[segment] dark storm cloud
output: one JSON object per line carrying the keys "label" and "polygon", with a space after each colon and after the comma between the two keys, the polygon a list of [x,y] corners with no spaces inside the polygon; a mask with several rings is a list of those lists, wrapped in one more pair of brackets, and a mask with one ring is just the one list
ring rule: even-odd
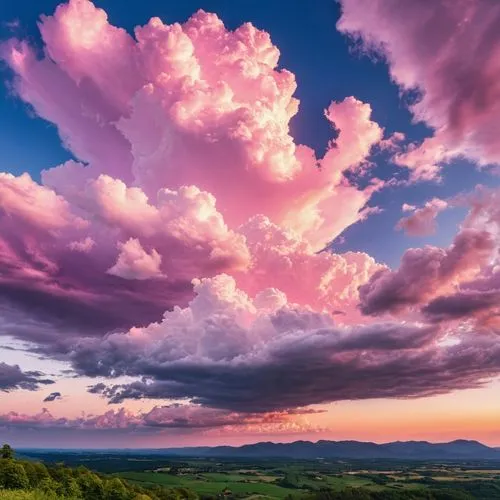
{"label": "dark storm cloud", "polygon": [[37,390],[42,385],[54,384],[54,381],[46,378],[44,374],[38,371],[29,371],[23,372],[18,365],[9,365],[4,362],[0,362],[0,391],[4,391],[8,392],[12,390],[23,389],[33,391]]}
{"label": "dark storm cloud", "polygon": [[115,404],[128,399],[187,398],[202,405],[242,412],[262,412],[286,409],[334,401],[375,398],[408,398],[441,394],[458,389],[477,387],[500,373],[500,345],[495,337],[482,335],[463,337],[460,345],[448,346],[436,344],[438,329],[405,325],[386,324],[350,329],[348,336],[335,329],[322,329],[305,333],[292,331],[278,339],[274,339],[232,359],[221,357],[212,352],[212,358],[189,356],[166,360],[171,353],[159,350],[157,354],[140,352],[125,343],[120,346],[120,338],[94,345],[74,354],[75,367],[83,374],[116,375],[134,375],[144,378],[128,384],[117,384],[106,387],[100,383],[90,391],[102,394]]}

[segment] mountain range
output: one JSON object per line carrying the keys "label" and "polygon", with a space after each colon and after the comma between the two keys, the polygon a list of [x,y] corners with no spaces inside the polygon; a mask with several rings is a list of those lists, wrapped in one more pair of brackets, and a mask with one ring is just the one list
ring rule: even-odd
{"label": "mountain range", "polygon": [[333,441],[321,440],[316,442],[304,441],[297,441],[290,443],[261,442],[237,447],[230,446],[173,448],[160,450],[154,450],[168,455],[181,456],[244,458],[282,458],[305,459],[332,458],[367,459],[406,459],[423,460],[436,459],[440,460],[469,459],[485,459],[500,460],[500,449],[489,447],[479,442],[471,440],[459,440],[443,443],[432,443],[424,441],[401,441],[382,444],[354,441]]}

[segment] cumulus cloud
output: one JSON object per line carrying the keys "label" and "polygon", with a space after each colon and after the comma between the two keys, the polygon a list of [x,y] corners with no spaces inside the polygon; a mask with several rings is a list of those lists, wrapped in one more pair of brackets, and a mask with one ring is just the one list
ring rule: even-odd
{"label": "cumulus cloud", "polygon": [[405,203],[403,203],[402,207],[402,211],[405,212],[411,212],[417,209],[418,208],[414,205],[409,204]]}
{"label": "cumulus cloud", "polygon": [[409,249],[403,255],[400,266],[397,270],[382,270],[373,275],[368,282],[360,287],[361,309],[366,314],[380,314],[386,312],[396,313],[403,310],[420,305],[437,296],[451,290],[461,282],[478,275],[482,268],[488,264],[498,249],[498,243],[488,231],[473,229],[464,229],[459,233],[450,247],[446,249],[430,246]]}
{"label": "cumulus cloud", "polygon": [[149,253],[143,249],[138,239],[131,238],[126,243],[119,243],[120,252],[116,263],[111,268],[107,270],[107,273],[127,279],[136,279],[143,280],[162,276],[160,271],[161,255],[154,249]]}
{"label": "cumulus cloud", "polygon": [[405,142],[406,137],[404,133],[400,132],[395,132],[387,138],[382,140],[379,144],[379,148],[384,151],[397,152],[401,150],[402,144],[404,140]]}
{"label": "cumulus cloud", "polygon": [[196,296],[185,309],[178,308],[166,313],[161,323],[154,323],[145,328],[136,328],[125,334],[112,334],[101,340],[83,339],[70,355],[76,370],[84,375],[113,377],[125,375],[139,378],[135,382],[107,386],[101,383],[91,388],[92,392],[102,394],[116,404],[127,399],[187,398],[201,405],[240,412],[270,412],[339,400],[387,397],[414,397],[444,393],[455,389],[479,386],[500,372],[500,346],[496,338],[487,335],[463,334],[455,346],[440,346],[444,333],[436,326],[394,322],[352,327],[341,327],[334,324],[331,316],[289,304],[284,293],[274,289],[265,290],[252,299],[236,287],[233,279],[226,275],[199,281],[195,286]]}
{"label": "cumulus cloud", "polygon": [[[474,288],[473,282],[489,283],[489,291],[495,290],[494,281],[488,278],[499,261],[500,235],[500,211],[498,207],[499,190],[489,190],[479,186],[474,192],[460,200],[470,205],[470,210],[452,244],[446,249],[429,246],[405,251],[398,270],[381,270],[374,274],[367,283],[360,287],[360,307],[365,314],[376,315],[387,313],[401,313],[413,308],[418,309],[431,302],[426,310],[427,314],[437,314],[436,306],[448,304],[451,308],[457,306],[460,294],[453,299],[454,293]],[[432,217],[435,206],[426,206],[407,218],[403,225],[422,228],[422,217],[426,226],[429,213]],[[465,316],[465,312],[471,305],[464,308],[464,314],[460,315],[455,311],[455,316]],[[442,296],[451,296],[446,301]],[[454,202],[461,203],[458,197]],[[481,301],[478,297],[477,308]]]}
{"label": "cumulus cloud", "polygon": [[18,365],[9,365],[4,362],[0,362],[0,391],[4,391],[7,392],[18,389],[23,389],[33,391],[37,390],[42,385],[54,384],[53,380],[46,378],[44,374],[38,371],[22,371]]}
{"label": "cumulus cloud", "polygon": [[[498,254],[492,261],[489,266],[485,266],[480,274],[473,279],[461,282],[459,287],[450,293],[437,297],[426,305],[423,309],[424,314],[429,320],[441,322],[460,319],[466,321],[474,321],[483,328],[498,332],[500,325],[500,272]],[[480,225],[486,228],[499,239],[500,211],[499,207],[500,189],[489,189],[479,186],[471,193],[456,199],[457,203],[466,203],[472,208],[465,222],[467,226],[475,226]]]}
{"label": "cumulus cloud", "polygon": [[[235,273],[239,286],[246,292],[253,296],[262,290],[271,287],[285,292],[290,302],[310,306],[320,311],[341,311],[346,315],[345,322],[361,319],[356,310],[359,299],[358,287],[364,283],[376,272],[386,268],[364,252],[347,252],[343,254],[336,254],[328,251],[317,253],[308,242],[291,231],[283,229],[263,216],[256,216],[240,228],[246,239],[247,244],[252,256],[252,261],[246,273]],[[297,283],[300,276],[300,287]]]}
{"label": "cumulus cloud", "polygon": [[[366,203],[385,184],[370,174],[369,155],[383,141],[383,129],[371,119],[371,107],[352,97],[329,104],[324,115],[338,133],[321,158],[306,146],[295,143],[288,126],[298,107],[294,74],[278,68],[279,52],[267,34],[247,23],[230,32],[216,15],[199,11],[185,23],[168,25],[155,17],[131,35],[109,23],[105,12],[86,0],[72,0],[58,7],[53,16],[42,16],[39,24],[44,50],[43,58],[24,40],[10,40],[2,45],[1,56],[13,70],[12,90],[44,119],[55,124],[66,147],[78,158],[42,172],[42,184],[35,183],[27,174],[17,177],[7,173],[0,176],[0,269],[0,299],[8,317],[31,316],[30,329],[11,319],[9,334],[46,342],[58,336],[102,335],[108,331],[148,324],[176,304],[185,304],[192,296],[190,281],[224,272],[237,274],[242,287],[254,291],[254,276],[264,276],[268,269],[258,267],[271,261],[281,249],[254,243],[269,236],[267,226],[259,236],[254,217],[262,217],[291,240],[280,263],[286,272],[287,258],[302,263],[300,271],[311,275],[309,290],[318,290],[326,307],[350,309],[357,285],[379,268],[370,257],[360,254],[315,259],[314,254],[351,225],[374,213]],[[333,284],[338,276],[343,283],[338,290]],[[363,187],[356,179],[363,171]]]}
{"label": "cumulus cloud", "polygon": [[95,241],[91,238],[87,236],[83,239],[78,241],[73,241],[68,244],[68,248],[75,251],[84,252],[90,252],[93,247],[94,247],[95,243]]}
{"label": "cumulus cloud", "polygon": [[435,233],[436,229],[436,218],[441,211],[445,210],[448,206],[448,202],[445,201],[438,198],[433,198],[433,199],[425,203],[423,207],[417,209],[406,204],[403,205],[403,211],[414,210],[412,214],[403,218],[397,223],[396,228],[404,231],[410,236],[426,236]]}
{"label": "cumulus cloud", "polygon": [[500,150],[495,132],[500,126],[500,36],[498,28],[500,21],[500,4],[487,0],[459,0],[453,3],[443,0],[414,2],[410,0],[341,0],[342,15],[337,25],[339,30],[362,42],[364,49],[381,54],[387,61],[392,79],[406,91],[420,90],[420,98],[410,106],[416,120],[423,121],[435,130],[434,135],[419,145],[412,145],[408,151],[397,156],[395,161],[410,168],[414,179],[431,179],[439,177],[440,165],[461,154],[481,165],[500,163]]}
{"label": "cumulus cloud", "polygon": [[52,402],[62,398],[62,396],[60,392],[53,392],[43,399],[43,402]]}

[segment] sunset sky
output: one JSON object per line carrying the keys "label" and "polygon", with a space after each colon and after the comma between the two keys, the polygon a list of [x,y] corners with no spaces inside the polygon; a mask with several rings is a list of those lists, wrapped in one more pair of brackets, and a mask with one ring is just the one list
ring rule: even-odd
{"label": "sunset sky", "polygon": [[475,439],[500,447],[500,4],[492,0],[237,0],[144,0],[124,3],[120,0],[20,0],[0,4],[0,440],[19,447],[160,447],[325,439],[374,441]]}

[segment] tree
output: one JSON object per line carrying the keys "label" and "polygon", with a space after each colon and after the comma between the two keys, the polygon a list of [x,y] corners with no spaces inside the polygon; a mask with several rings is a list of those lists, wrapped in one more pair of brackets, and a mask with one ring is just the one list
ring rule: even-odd
{"label": "tree", "polygon": [[4,460],[0,466],[0,488],[9,489],[26,489],[30,486],[28,477],[24,468],[20,463],[10,460]]}
{"label": "tree", "polygon": [[62,484],[61,482],[56,492],[63,497],[76,498],[81,498],[81,491],[77,482],[74,478],[69,478],[71,479],[66,479]]}
{"label": "tree", "polygon": [[14,451],[9,444],[4,444],[1,449],[0,453],[0,457],[4,459],[13,459],[14,457]]}
{"label": "tree", "polygon": [[55,495],[57,487],[58,487],[58,483],[55,481],[49,476],[41,480],[38,486],[39,490],[47,495]]}
{"label": "tree", "polygon": [[36,488],[40,483],[44,479],[49,477],[48,471],[44,464],[38,462],[34,462],[22,461],[21,464],[25,470],[31,487]]}
{"label": "tree", "polygon": [[129,496],[127,489],[120,479],[114,478],[105,482],[104,491],[104,496],[105,500],[127,500]]}
{"label": "tree", "polygon": [[95,474],[89,471],[81,472],[79,470],[80,474],[77,479],[78,484],[82,493],[83,498],[86,500],[102,500],[104,497],[104,489],[102,480]]}
{"label": "tree", "polygon": [[298,472],[287,470],[284,477],[279,483],[281,486],[289,488],[300,488],[300,480],[299,475],[296,473]]}
{"label": "tree", "polygon": [[171,465],[169,471],[167,472],[171,475],[179,475],[180,471],[179,467],[175,465]]}

